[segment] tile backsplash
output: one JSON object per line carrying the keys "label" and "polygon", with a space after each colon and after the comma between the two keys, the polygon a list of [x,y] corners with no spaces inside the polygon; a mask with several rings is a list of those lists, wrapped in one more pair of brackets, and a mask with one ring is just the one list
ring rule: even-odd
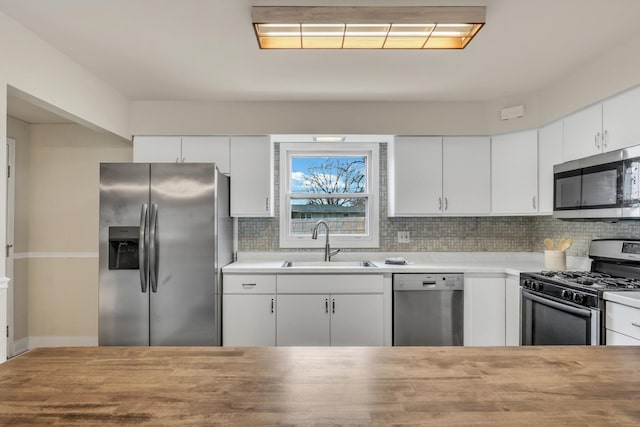
{"label": "tile backsplash", "polygon": [[[380,247],[376,249],[366,249],[365,252],[477,252],[540,252],[544,250],[543,239],[548,237],[556,241],[562,237],[571,237],[574,243],[567,253],[573,256],[587,256],[589,243],[594,238],[640,238],[640,221],[633,221],[613,223],[603,222],[586,222],[560,221],[547,216],[513,217],[425,217],[407,218],[387,217],[387,191],[386,144],[380,144]],[[248,252],[270,252],[279,251],[279,222],[278,218],[279,196],[279,147],[276,143],[275,152],[275,195],[276,218],[240,218],[238,230],[238,250]],[[397,243],[397,231],[410,231],[410,243]],[[318,249],[306,249],[311,252]]]}

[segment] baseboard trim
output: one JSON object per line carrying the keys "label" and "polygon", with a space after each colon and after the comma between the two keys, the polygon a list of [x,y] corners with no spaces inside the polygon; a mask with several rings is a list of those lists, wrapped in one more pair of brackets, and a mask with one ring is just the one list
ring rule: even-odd
{"label": "baseboard trim", "polygon": [[94,346],[98,345],[98,336],[34,336],[30,336],[28,339],[28,348],[33,349],[41,347],[73,347]]}

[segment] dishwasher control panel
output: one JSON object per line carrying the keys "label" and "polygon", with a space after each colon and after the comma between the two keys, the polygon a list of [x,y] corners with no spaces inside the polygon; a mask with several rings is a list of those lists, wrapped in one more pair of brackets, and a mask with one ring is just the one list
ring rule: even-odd
{"label": "dishwasher control panel", "polygon": [[433,273],[427,274],[423,273],[415,274],[403,273],[403,274],[393,274],[393,290],[399,291],[418,290],[463,290],[464,282],[462,273]]}

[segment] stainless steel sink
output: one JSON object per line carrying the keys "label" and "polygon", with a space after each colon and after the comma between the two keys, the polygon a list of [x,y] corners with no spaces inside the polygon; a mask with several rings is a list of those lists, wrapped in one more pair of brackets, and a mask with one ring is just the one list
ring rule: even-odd
{"label": "stainless steel sink", "polygon": [[328,262],[322,261],[285,261],[282,265],[283,268],[344,268],[371,267],[378,267],[370,261],[332,261]]}

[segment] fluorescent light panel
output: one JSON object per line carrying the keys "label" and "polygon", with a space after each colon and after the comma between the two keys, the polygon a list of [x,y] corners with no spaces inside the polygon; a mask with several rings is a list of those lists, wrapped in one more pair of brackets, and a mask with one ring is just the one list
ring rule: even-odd
{"label": "fluorescent light panel", "polygon": [[263,7],[257,6],[252,8],[252,19],[260,48],[265,49],[463,49],[484,25],[486,8],[482,7],[330,7]]}

